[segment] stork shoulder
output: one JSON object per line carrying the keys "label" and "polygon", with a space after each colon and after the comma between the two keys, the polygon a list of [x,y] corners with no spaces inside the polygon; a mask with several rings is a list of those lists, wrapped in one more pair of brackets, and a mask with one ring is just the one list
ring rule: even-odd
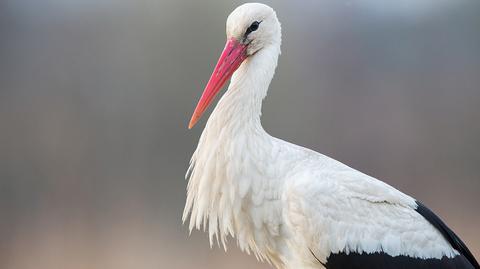
{"label": "stork shoulder", "polygon": [[287,181],[287,187],[314,193],[314,197],[323,192],[329,195],[354,199],[360,199],[374,203],[379,203],[383,202],[395,205],[409,207],[415,210],[416,206],[415,199],[405,194],[391,186],[377,179],[365,174],[329,157],[313,151],[305,149],[308,153],[301,163],[297,165],[297,169],[293,170]]}

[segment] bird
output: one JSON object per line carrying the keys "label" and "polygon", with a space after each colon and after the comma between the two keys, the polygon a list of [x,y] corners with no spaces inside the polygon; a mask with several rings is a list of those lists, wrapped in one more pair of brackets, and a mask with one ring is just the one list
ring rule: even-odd
{"label": "bird", "polygon": [[185,206],[182,219],[190,231],[197,229],[208,233],[210,246],[217,244],[226,248],[227,238],[235,238],[239,248],[276,268],[282,269],[313,268],[395,269],[399,268],[432,269],[480,269],[478,262],[464,243],[445,223],[422,203],[389,185],[322,154],[271,136],[263,128],[260,120],[262,103],[274,75],[281,49],[281,27],[275,11],[269,6],[258,3],[246,3],[236,8],[227,18],[226,27],[227,42],[189,122],[189,130],[195,125],[229,79],[229,86],[213,110],[199,139],[197,147],[192,156],[186,177],[188,181]]}

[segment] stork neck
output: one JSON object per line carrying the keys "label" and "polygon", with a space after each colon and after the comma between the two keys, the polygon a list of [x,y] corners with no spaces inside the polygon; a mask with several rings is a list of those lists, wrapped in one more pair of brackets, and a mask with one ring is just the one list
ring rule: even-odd
{"label": "stork neck", "polygon": [[262,102],[267,93],[268,88],[274,74],[280,52],[280,46],[269,45],[248,58],[233,75],[227,91],[221,99],[210,118],[206,128],[209,128],[214,122],[221,124],[222,128],[228,128],[234,132],[252,128],[256,131],[264,132],[260,122]]}
{"label": "stork neck", "polygon": [[[255,236],[266,237],[253,232],[254,228],[252,217],[243,210],[245,206],[252,205],[252,189],[253,184],[274,178],[272,170],[266,171],[257,167],[258,162],[272,163],[272,137],[265,132],[260,123],[262,100],[265,96],[269,85],[273,76],[280,50],[279,45],[275,47],[265,47],[249,58],[243,63],[233,76],[229,87],[211,115],[201,136],[196,150],[193,155],[189,171],[191,171],[188,187],[188,194],[183,217],[184,221],[191,211],[189,230],[195,227],[200,228],[201,224],[208,225],[210,240],[212,244],[214,234],[224,243],[228,234],[238,237],[241,248],[246,249],[256,249],[264,257],[273,243],[260,240],[255,243]],[[270,206],[269,211],[279,210]]]}

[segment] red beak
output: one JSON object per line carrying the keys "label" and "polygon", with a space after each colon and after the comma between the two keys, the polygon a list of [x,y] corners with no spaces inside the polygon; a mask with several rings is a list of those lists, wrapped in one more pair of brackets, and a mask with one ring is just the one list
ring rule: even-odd
{"label": "red beak", "polygon": [[209,80],[192,116],[188,128],[191,129],[197,122],[226,82],[238,68],[247,57],[246,53],[247,45],[239,43],[236,39],[232,38],[228,39],[225,47]]}

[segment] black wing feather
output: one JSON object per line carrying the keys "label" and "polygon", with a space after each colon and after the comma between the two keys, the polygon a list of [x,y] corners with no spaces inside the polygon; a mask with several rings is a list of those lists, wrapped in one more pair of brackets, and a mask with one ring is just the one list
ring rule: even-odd
{"label": "black wing feather", "polygon": [[474,268],[466,258],[461,255],[458,255],[453,258],[444,257],[441,259],[437,259],[429,258],[431,259],[414,258],[402,255],[393,257],[385,253],[375,253],[367,254],[351,253],[347,254],[343,253],[339,253],[330,255],[325,266],[328,269],[472,269]]}
{"label": "black wing feather", "polygon": [[445,238],[452,246],[455,249],[462,255],[472,264],[475,269],[480,269],[480,266],[473,255],[467,247],[462,241],[443,221],[429,209],[419,201],[416,202],[418,206],[416,211],[421,215],[435,227]]}
{"label": "black wing feather", "polygon": [[326,264],[321,263],[328,269],[480,269],[479,265],[472,254],[466,246],[454,232],[437,216],[430,210],[421,203],[417,201],[418,208],[415,210],[421,215],[439,231],[451,245],[455,249],[461,254],[451,258],[445,256],[441,259],[429,258],[416,258],[402,255],[398,256],[392,256],[385,252],[369,253],[347,253],[343,252],[337,253],[331,253],[327,260]]}

